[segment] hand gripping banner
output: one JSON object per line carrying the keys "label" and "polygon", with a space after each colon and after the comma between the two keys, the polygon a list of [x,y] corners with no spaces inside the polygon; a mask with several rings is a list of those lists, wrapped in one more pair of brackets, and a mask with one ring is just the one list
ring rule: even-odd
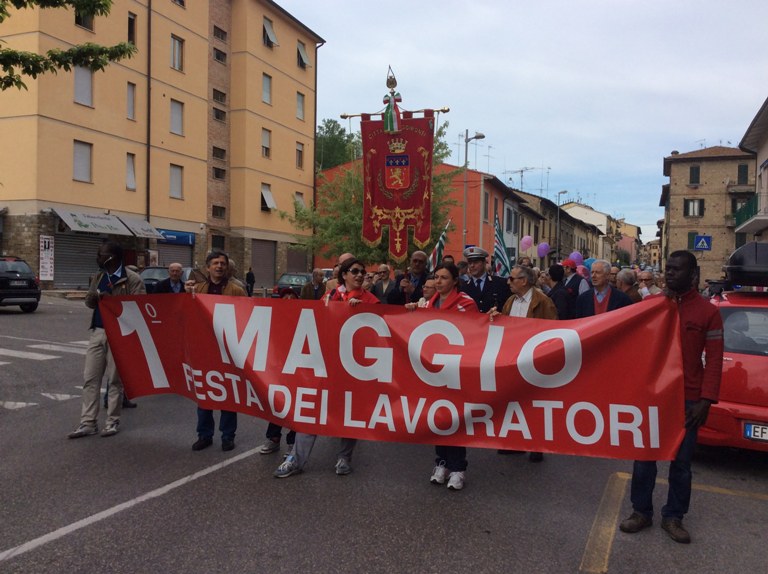
{"label": "hand gripping banner", "polygon": [[488,316],[423,310],[408,312],[402,307],[363,304],[352,309],[346,304],[201,295],[159,295],[104,298],[100,305],[112,352],[129,397],[174,393],[189,398],[203,408],[232,410],[259,417],[301,432],[373,440],[525,450],[625,459],[660,460],[673,458],[684,433],[683,384],[678,319],[675,304],[663,298],[647,300],[613,312],[575,321],[551,321],[500,317],[490,323]]}
{"label": "hand gripping banner", "polygon": [[401,112],[397,104],[401,99],[401,94],[394,92],[394,86],[389,94],[383,98],[387,106],[380,120],[372,120],[370,114],[362,114],[361,129],[363,151],[364,193],[362,239],[367,245],[377,245],[381,242],[383,225],[389,226],[389,257],[396,262],[403,262],[408,256],[408,228],[412,226],[414,242],[418,247],[425,247],[429,241],[431,232],[432,164],[434,137],[434,110],[423,110],[424,117],[416,118],[412,112]]}

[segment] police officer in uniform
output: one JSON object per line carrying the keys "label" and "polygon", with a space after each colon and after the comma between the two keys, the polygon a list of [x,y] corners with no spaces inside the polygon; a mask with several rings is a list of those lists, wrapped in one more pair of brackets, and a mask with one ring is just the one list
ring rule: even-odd
{"label": "police officer in uniform", "polygon": [[477,246],[470,246],[464,250],[463,255],[468,264],[469,281],[462,281],[460,290],[474,299],[481,313],[487,313],[491,308],[495,307],[500,310],[511,294],[507,282],[504,278],[489,275],[486,270],[486,261],[489,255],[487,251]]}

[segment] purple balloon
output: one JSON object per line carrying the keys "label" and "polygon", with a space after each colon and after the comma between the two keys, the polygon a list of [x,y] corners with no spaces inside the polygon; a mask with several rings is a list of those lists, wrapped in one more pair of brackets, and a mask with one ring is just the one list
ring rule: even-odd
{"label": "purple balloon", "polygon": [[549,252],[550,251],[550,247],[548,243],[544,242],[543,242],[538,245],[537,249],[537,253],[540,258],[542,258],[546,256]]}
{"label": "purple balloon", "polygon": [[584,262],[583,255],[578,251],[574,251],[567,257],[572,260],[577,264],[575,265],[582,265]]}
{"label": "purple balloon", "polygon": [[524,251],[529,249],[533,244],[533,239],[531,236],[527,235],[523,237],[522,238],[520,244],[520,249]]}

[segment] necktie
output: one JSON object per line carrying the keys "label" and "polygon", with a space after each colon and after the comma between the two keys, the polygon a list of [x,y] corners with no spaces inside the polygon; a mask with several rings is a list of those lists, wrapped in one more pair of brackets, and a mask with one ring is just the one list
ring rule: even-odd
{"label": "necktie", "polygon": [[482,284],[481,279],[477,279],[475,280],[478,290],[482,290]]}

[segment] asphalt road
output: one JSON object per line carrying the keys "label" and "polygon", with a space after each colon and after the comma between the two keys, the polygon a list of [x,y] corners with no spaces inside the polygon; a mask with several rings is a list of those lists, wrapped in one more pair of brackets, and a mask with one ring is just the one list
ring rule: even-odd
{"label": "asphalt road", "polygon": [[[77,426],[89,312],[82,303],[45,296],[37,313],[23,314],[15,308],[0,308],[0,573],[44,573],[363,572],[638,573],[668,571],[685,573],[768,572],[768,454],[722,449],[699,449],[695,463],[693,506],[685,522],[694,540],[690,546],[676,544],[657,526],[631,536],[617,530],[617,521],[629,514],[628,487],[631,462],[547,454],[542,464],[532,464],[523,456],[500,456],[493,450],[470,449],[466,489],[457,493],[428,483],[434,454],[429,446],[363,442],[356,447],[353,474],[340,478],[333,473],[337,440],[320,437],[304,474],[280,480],[271,477],[282,455],[259,455],[256,450],[263,440],[266,422],[241,415],[235,451],[223,453],[218,445],[201,452],[190,451],[195,437],[195,406],[188,399],[172,396],[138,398],[138,408],[124,411],[119,435],[68,440],[65,435]],[[661,479],[656,492],[657,509],[663,505],[667,486]],[[658,477],[667,476],[663,464]]]}

